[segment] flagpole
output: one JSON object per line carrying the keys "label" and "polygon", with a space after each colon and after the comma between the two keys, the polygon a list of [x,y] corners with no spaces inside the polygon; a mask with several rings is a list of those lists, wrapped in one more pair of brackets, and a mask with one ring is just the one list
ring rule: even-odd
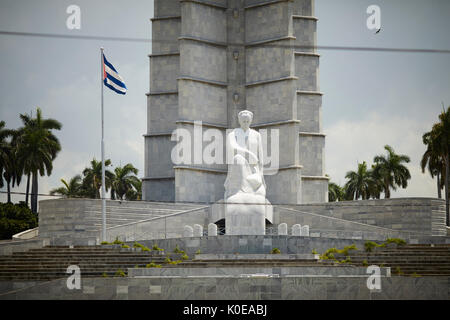
{"label": "flagpole", "polygon": [[106,210],[105,187],[105,170],[104,147],[104,108],[103,85],[104,69],[103,52],[104,48],[102,47],[100,48],[101,58],[101,131],[102,129],[101,138],[101,146],[102,168],[102,189],[101,193],[102,203],[102,241],[106,241]]}

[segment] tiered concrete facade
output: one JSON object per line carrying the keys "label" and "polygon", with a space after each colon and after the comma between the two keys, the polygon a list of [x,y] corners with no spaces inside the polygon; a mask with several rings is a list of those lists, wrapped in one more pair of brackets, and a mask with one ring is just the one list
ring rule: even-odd
{"label": "tiered concrete facade", "polygon": [[282,0],[276,1],[256,0],[155,0],[155,16],[152,20],[153,50],[150,56],[150,91],[148,95],[148,129],[145,138],[145,176],[143,180],[143,200],[190,202],[214,202],[223,199],[227,165],[192,164],[174,165],[171,159],[171,151],[177,142],[170,140],[173,129],[182,128],[194,132],[194,121],[203,121],[203,131],[213,128],[220,130],[225,137],[225,129],[238,127],[237,112],[246,109],[254,112],[253,129],[279,130],[279,172],[275,175],[266,175],[267,199],[272,203],[318,203],[327,201],[328,180],[324,175],[324,136],[321,125],[321,110],[322,94],[319,90],[318,79],[319,55],[315,52],[317,19],[314,15],[314,0]]}

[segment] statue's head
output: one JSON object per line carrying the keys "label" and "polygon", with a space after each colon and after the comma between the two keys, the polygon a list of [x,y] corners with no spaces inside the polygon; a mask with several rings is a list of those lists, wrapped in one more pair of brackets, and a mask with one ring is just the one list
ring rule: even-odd
{"label": "statue's head", "polygon": [[247,110],[243,110],[238,113],[238,117],[239,123],[242,129],[246,131],[250,126],[251,123],[253,119],[253,114],[252,112]]}

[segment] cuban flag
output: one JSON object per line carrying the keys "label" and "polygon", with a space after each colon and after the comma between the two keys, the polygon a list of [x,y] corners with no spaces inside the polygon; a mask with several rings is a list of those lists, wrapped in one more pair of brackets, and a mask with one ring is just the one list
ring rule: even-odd
{"label": "cuban flag", "polygon": [[104,85],[119,94],[126,94],[127,89],[125,84],[122,78],[112,64],[108,62],[104,54],[103,55],[103,81]]}

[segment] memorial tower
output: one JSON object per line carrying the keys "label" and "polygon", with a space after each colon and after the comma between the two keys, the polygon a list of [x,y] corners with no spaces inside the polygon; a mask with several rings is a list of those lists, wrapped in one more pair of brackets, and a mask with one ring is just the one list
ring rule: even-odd
{"label": "memorial tower", "polygon": [[283,203],[300,203],[327,202],[328,179],[324,174],[324,152],[325,136],[322,132],[321,117],[322,94],[319,89],[319,55],[315,52],[317,19],[314,15],[314,0],[154,0],[154,16],[152,20],[152,52],[150,56],[150,88],[147,113],[148,123],[145,138],[145,176],[143,180],[143,199],[149,201],[205,202],[210,203],[223,199],[227,164],[208,164],[194,162],[190,164],[176,165],[171,161],[171,152],[177,142],[171,140],[171,133],[178,128],[186,129],[195,136],[194,121],[202,121],[202,132],[212,128],[220,130],[226,136],[225,129],[238,127],[237,112],[247,109],[254,113],[252,129],[279,130],[279,169],[277,174],[265,176],[267,187],[267,198],[272,204]]}

